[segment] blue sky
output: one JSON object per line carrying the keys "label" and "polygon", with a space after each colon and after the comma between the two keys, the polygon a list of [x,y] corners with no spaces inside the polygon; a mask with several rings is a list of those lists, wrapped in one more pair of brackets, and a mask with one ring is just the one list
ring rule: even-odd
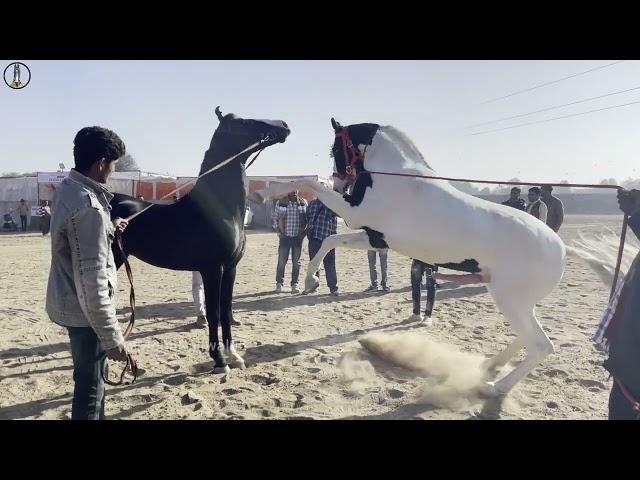
{"label": "blue sky", "polygon": [[614,60],[572,61],[125,61],[30,61],[26,59],[9,59],[2,62],[2,68],[14,60],[25,62],[33,72],[29,86],[16,92],[0,84],[0,171],[55,171],[60,162],[72,167],[72,139],[80,127],[99,124],[117,131],[143,170],[183,176],[195,175],[217,123],[214,107],[248,118],[284,119],[293,131],[287,143],[267,149],[249,171],[250,175],[328,174],[330,170],[329,146],[332,141],[331,115],[344,124],[367,122],[394,125],[409,134],[432,166],[442,175],[486,179],[546,181],[596,182],[603,178],[640,177],[640,104],[539,124],[473,136],[468,134],[640,100],[640,90],[481,127],[466,128],[471,125],[640,86],[640,61],[629,61],[494,102],[478,103],[606,64]]}

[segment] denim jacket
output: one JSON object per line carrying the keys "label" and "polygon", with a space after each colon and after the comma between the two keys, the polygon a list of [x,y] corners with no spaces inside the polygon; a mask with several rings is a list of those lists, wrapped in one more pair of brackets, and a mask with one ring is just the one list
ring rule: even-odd
{"label": "denim jacket", "polygon": [[51,227],[52,258],[47,290],[46,311],[52,321],[65,327],[92,327],[105,350],[125,345],[116,315],[115,302],[115,292],[117,288],[117,275],[111,247],[115,231],[110,218],[110,201],[113,197],[106,187],[72,169],[69,176],[64,180],[55,192],[52,208]]}

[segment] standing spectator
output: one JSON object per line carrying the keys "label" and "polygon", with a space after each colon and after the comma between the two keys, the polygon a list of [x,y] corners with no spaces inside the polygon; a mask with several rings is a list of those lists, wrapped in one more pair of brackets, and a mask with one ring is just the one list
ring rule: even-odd
{"label": "standing spectator", "polygon": [[286,202],[282,201],[278,202],[274,214],[277,220],[277,229],[279,238],[278,257],[278,261],[276,275],[276,292],[283,292],[285,270],[290,252],[292,259],[292,270],[291,293],[301,293],[298,283],[301,263],[300,259],[302,251],[302,242],[305,234],[307,217],[306,211],[308,205],[306,200],[298,196],[298,191],[289,193]]}
{"label": "standing spectator", "polygon": [[196,326],[202,328],[207,327],[208,325],[206,314],[206,310],[204,286],[201,274],[196,271],[192,271],[192,292],[194,304],[197,310]]}
{"label": "standing spectator", "polygon": [[18,208],[18,213],[20,217],[21,221],[21,228],[23,232],[27,232],[27,221],[29,210],[29,208],[24,199],[21,199]]}
{"label": "standing spectator", "polygon": [[[309,204],[307,211],[308,226],[307,230],[309,254],[311,260],[315,257],[322,245],[323,240],[328,237],[337,233],[337,215],[317,198]],[[335,262],[335,249],[333,249],[326,254],[323,260],[327,285],[331,295],[338,296],[338,290],[336,269]]]}
{"label": "standing spectator", "polygon": [[542,201],[540,197],[541,193],[541,189],[538,187],[533,187],[529,189],[528,194],[529,204],[526,211],[546,224],[547,218],[547,212],[548,210],[546,204]]}
{"label": "standing spectator", "polygon": [[51,217],[51,209],[49,205],[49,201],[45,200],[41,209],[41,231],[43,236],[45,236],[49,233],[50,229]]}
{"label": "standing spectator", "polygon": [[[435,302],[435,297],[437,285],[433,274],[437,271],[437,267],[423,262],[419,260],[413,259],[411,267],[411,283],[413,307],[413,314],[409,319],[413,321],[424,322],[426,316],[426,325],[431,326],[432,322],[431,317]],[[421,286],[422,277],[426,274],[427,300],[425,310],[425,315],[420,314]]]}
{"label": "standing spectator", "polygon": [[521,189],[517,187],[513,187],[510,192],[510,198],[502,203],[502,205],[510,206],[519,210],[526,211],[526,207],[525,202],[520,196],[521,192]]}
{"label": "standing spectator", "polygon": [[543,185],[541,188],[541,199],[546,205],[548,210],[546,224],[557,233],[562,225],[564,217],[564,212],[563,205],[560,199],[552,195],[553,187],[550,185]]}
{"label": "standing spectator", "polygon": [[388,249],[383,249],[379,250],[368,250],[368,259],[371,285],[364,291],[378,291],[378,285],[376,267],[376,253],[379,254],[381,273],[381,287],[383,291],[388,292],[390,289],[387,282],[387,267]]}

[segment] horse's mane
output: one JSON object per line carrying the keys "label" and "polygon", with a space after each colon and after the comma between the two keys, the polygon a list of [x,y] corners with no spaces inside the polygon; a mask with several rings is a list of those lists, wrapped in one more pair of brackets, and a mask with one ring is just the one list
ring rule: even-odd
{"label": "horse's mane", "polygon": [[393,141],[398,142],[405,144],[409,151],[414,155],[417,160],[421,160],[429,169],[433,171],[433,169],[426,161],[424,157],[420,151],[413,142],[406,134],[395,127],[391,126],[384,126],[379,128],[390,137]]}

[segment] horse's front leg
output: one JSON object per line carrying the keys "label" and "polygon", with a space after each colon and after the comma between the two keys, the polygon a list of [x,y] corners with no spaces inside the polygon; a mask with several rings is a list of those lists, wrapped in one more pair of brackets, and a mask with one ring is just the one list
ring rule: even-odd
{"label": "horse's front leg", "polygon": [[374,248],[371,244],[368,236],[365,231],[342,234],[335,234],[325,238],[320,249],[310,262],[308,266],[305,281],[305,289],[303,293],[307,294],[315,291],[319,285],[319,279],[315,274],[318,270],[324,258],[329,251],[338,247],[344,248],[364,250],[369,250]]}
{"label": "horse's front leg", "polygon": [[206,271],[201,271],[205,290],[206,313],[209,329],[209,356],[214,360],[213,373],[228,373],[230,369],[225,360],[219,340],[218,333],[218,329],[220,322],[220,301],[223,270],[221,265],[216,265],[211,267]]}
{"label": "horse's front leg", "polygon": [[244,361],[235,349],[232,338],[232,325],[240,325],[234,320],[232,308],[233,292],[236,275],[236,267],[233,268],[225,271],[222,278],[220,302],[220,319],[222,330],[223,346],[223,350],[227,357],[227,361],[232,368],[237,368],[244,369],[245,365]]}

